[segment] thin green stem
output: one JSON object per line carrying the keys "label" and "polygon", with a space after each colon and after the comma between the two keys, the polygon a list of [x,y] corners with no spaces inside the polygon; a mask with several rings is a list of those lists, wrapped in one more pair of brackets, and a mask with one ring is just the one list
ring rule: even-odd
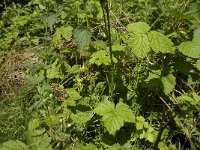
{"label": "thin green stem", "polygon": [[111,62],[111,76],[110,91],[110,95],[111,99],[113,99],[114,87],[114,66],[115,68],[113,58],[112,45],[111,32],[110,19],[110,15],[109,11],[108,2],[107,0],[100,0],[101,6],[103,11],[104,19],[106,34],[108,39],[109,51],[110,58]]}

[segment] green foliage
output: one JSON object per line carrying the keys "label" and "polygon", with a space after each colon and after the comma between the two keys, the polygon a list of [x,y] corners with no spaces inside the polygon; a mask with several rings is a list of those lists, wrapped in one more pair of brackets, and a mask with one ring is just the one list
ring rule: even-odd
{"label": "green foliage", "polygon": [[10,140],[6,142],[5,142],[1,145],[0,146],[0,150],[28,150],[28,146],[25,145],[25,144],[20,141],[16,140],[17,141]]}
{"label": "green foliage", "polygon": [[124,122],[130,122],[130,123],[135,121],[135,120],[134,116],[132,112],[129,108],[128,105],[124,104],[125,103],[119,102],[114,108],[114,104],[111,102],[107,100],[105,100],[96,107],[98,108],[95,108],[94,112],[101,116],[102,116],[102,120],[106,129],[107,129],[109,133],[114,135],[120,128],[124,126]]}
{"label": "green foliage", "polygon": [[136,56],[146,58],[151,49],[155,52],[158,53],[158,52],[165,53],[174,53],[175,49],[174,50],[173,44],[171,40],[161,33],[156,31],[150,31],[149,33],[150,28],[146,23],[140,22],[136,22],[138,23],[133,23],[128,25],[127,27],[129,34],[129,36],[127,42],[128,46],[132,49],[131,50]]}
{"label": "green foliage", "polygon": [[149,32],[148,36],[150,41],[150,45],[153,51],[157,53],[159,52],[166,53],[174,53],[175,49],[174,50],[173,44],[171,40],[161,33],[156,31],[153,31]]}
{"label": "green foliage", "polygon": [[53,32],[53,27],[57,21],[57,17],[55,13],[51,12],[48,13],[43,15],[42,18],[43,22],[50,28],[50,32]]}
{"label": "green foliage", "polygon": [[54,149],[108,149],[112,150],[139,149],[199,149],[200,145],[199,138],[199,117],[200,111],[199,106],[200,98],[199,94],[200,88],[200,30],[199,1],[173,0],[136,1],[128,0],[116,0],[112,1],[104,0],[34,0],[24,1],[20,0],[14,1],[9,0],[0,5],[0,127],[0,149],[29,149],[33,150]]}
{"label": "green foliage", "polygon": [[[107,51],[103,50],[99,51],[98,51],[92,54],[90,59],[89,62],[91,64],[95,64],[99,66],[103,64],[104,65],[110,65],[111,64],[111,60],[109,55]],[[114,56],[113,60],[116,64],[117,62],[117,60]]]}
{"label": "green foliage", "polygon": [[74,31],[74,39],[76,40],[77,44],[78,50],[82,51],[86,46],[90,44],[91,40],[91,33],[89,29],[85,27],[77,27]]}
{"label": "green foliage", "polygon": [[62,38],[63,38],[68,41],[71,39],[73,32],[72,34],[73,28],[74,27],[68,26],[66,27],[57,28],[55,33],[54,34],[53,40],[54,44],[55,45],[59,44],[61,42]]}
{"label": "green foliage", "polygon": [[198,29],[199,30],[195,30],[194,33],[194,37],[192,41],[182,42],[179,46],[178,48],[180,52],[181,52],[185,55],[189,57],[196,58],[200,58],[200,39],[199,34],[200,30]]}

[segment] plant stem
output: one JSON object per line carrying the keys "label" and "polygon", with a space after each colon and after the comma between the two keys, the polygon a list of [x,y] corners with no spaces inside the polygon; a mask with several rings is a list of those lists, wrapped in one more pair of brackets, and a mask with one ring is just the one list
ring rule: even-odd
{"label": "plant stem", "polygon": [[[110,17],[110,13],[109,12],[108,1],[106,0],[100,0],[101,6],[103,11],[104,19],[105,27],[108,40],[109,49],[109,53],[111,62],[111,78],[110,91],[111,99],[113,98],[114,86],[114,66],[115,68],[113,60],[112,43],[111,34]],[[105,15],[106,12],[106,17]]]}

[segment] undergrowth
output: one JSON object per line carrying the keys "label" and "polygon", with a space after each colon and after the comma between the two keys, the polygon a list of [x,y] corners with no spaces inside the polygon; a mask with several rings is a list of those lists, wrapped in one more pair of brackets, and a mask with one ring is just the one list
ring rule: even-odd
{"label": "undergrowth", "polygon": [[125,0],[114,0],[32,0],[4,1],[0,6],[0,66],[0,150],[26,150],[75,149],[79,150],[102,149],[114,150],[137,149],[155,149],[166,150],[189,149],[196,150],[200,148],[200,122],[199,118],[200,104],[200,18],[199,10],[200,4],[198,0],[185,0],[177,1],[169,0],[139,1]]}

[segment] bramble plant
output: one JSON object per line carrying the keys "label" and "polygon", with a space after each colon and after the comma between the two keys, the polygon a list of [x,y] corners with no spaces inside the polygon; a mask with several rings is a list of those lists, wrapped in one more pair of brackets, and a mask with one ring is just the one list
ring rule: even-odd
{"label": "bramble plant", "polygon": [[175,1],[171,0],[139,1],[125,0],[49,0],[4,1],[0,6],[0,121],[0,150],[40,150],[67,149],[87,150],[106,149],[110,150],[141,149],[167,150],[188,149],[196,150],[200,148],[200,122],[199,118],[200,106],[200,2],[196,0],[191,1],[183,0]]}

